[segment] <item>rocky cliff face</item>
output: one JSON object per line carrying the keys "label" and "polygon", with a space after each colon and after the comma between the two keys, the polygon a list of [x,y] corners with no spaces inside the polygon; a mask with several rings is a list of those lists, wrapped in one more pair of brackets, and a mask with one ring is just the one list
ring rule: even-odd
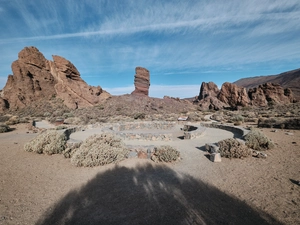
{"label": "rocky cliff face", "polygon": [[239,87],[237,85],[227,82],[223,84],[221,89],[217,97],[218,97],[219,100],[224,103],[230,107],[234,108],[235,107],[241,106],[243,107],[249,105],[250,101],[248,97],[248,96],[247,92],[245,88]]}
{"label": "rocky cliff face", "polygon": [[1,94],[1,108],[19,109],[24,107],[34,101],[42,99],[49,99],[52,97],[56,96],[64,100],[64,103],[71,108],[80,108],[94,105],[110,96],[107,92],[103,91],[100,87],[92,87],[88,85],[81,79],[80,74],[74,65],[67,60],[59,56],[53,56],[53,61],[47,60],[37,48],[33,47],[25,47],[18,55],[18,59],[12,63],[12,69],[13,75],[9,75],[7,82]]}
{"label": "rocky cliff face", "polygon": [[251,101],[253,105],[258,106],[266,106],[270,103],[278,104],[291,103],[295,101],[292,91],[288,88],[284,89],[278,84],[268,83],[264,84],[252,89],[249,89],[248,94]]}
{"label": "rocky cliff face", "polygon": [[284,104],[296,102],[291,89],[283,89],[279,84],[267,83],[259,86],[255,88],[251,89],[247,92],[246,88],[240,87],[234,84],[226,82],[222,86],[221,90],[218,91],[217,87],[214,83],[210,82],[211,83],[202,83],[200,93],[196,102],[194,103],[199,104],[201,109],[205,110],[209,109],[213,109],[217,110],[225,108],[230,108],[234,109],[239,107],[252,106],[266,106],[271,103],[278,104]]}
{"label": "rocky cliff face", "polygon": [[143,95],[148,96],[149,92],[150,82],[150,74],[148,70],[144,68],[140,67],[136,67],[135,71],[136,73],[134,79],[135,90],[130,94],[139,95]]}

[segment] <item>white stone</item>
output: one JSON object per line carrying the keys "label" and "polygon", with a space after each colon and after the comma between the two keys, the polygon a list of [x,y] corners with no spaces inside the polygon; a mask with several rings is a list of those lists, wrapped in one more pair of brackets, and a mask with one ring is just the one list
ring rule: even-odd
{"label": "white stone", "polygon": [[210,160],[213,162],[221,162],[221,157],[220,153],[212,153],[210,156]]}

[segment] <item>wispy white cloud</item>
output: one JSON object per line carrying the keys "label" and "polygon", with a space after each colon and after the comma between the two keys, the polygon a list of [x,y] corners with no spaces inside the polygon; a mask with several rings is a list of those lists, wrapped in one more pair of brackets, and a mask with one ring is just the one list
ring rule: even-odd
{"label": "wispy white cloud", "polygon": [[[143,66],[150,70],[152,80],[157,84],[180,84],[180,78],[185,77],[185,84],[201,84],[203,77],[212,77],[218,75],[230,76],[230,73],[239,70],[242,74],[245,67],[252,67],[254,72],[260,65],[268,66],[281,65],[281,66],[294,65],[300,60],[299,38],[300,32],[300,4],[299,0],[284,1],[280,0],[258,0],[248,1],[232,0],[225,3],[221,0],[203,1],[194,0],[178,1],[153,1],[150,5],[148,0],[130,1],[121,1],[117,0],[101,1],[92,0],[80,1],[38,1],[31,0],[25,1],[11,0],[0,6],[1,17],[0,30],[0,44],[2,52],[0,62],[7,63],[6,69],[0,68],[0,75],[6,76],[12,60],[17,58],[17,54],[24,46],[35,45],[50,60],[52,54],[58,54],[70,60],[78,69],[83,77],[94,83],[110,87],[114,86],[127,86],[127,89],[116,89],[111,92],[131,92],[135,66]],[[12,51],[15,56],[7,59],[7,55],[12,56]],[[151,86],[150,92],[154,91],[155,86]],[[19,51],[15,50],[18,45]],[[168,85],[169,90],[173,89]]]}

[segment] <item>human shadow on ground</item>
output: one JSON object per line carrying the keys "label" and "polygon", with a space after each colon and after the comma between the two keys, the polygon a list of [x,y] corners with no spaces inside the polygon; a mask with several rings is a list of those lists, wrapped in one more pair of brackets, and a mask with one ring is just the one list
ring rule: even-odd
{"label": "human shadow on ground", "polygon": [[107,224],[199,224],[242,224],[246,225],[253,224],[280,224],[278,221],[262,211],[257,211],[245,203],[237,199],[222,192],[216,188],[207,184],[188,175],[179,174],[172,170],[166,166],[149,164],[132,168],[117,166],[113,169],[97,175],[79,190],[74,190],[70,192],[58,202],[49,208],[48,213],[44,214],[36,224],[41,225],[66,224],[74,225]]}

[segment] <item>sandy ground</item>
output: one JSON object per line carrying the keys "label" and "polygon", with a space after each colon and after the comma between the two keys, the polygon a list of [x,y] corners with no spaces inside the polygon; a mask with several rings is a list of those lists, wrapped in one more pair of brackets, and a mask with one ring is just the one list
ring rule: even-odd
{"label": "sandy ground", "polygon": [[[61,155],[41,155],[25,152],[23,148],[24,144],[37,134],[28,133],[25,124],[18,124],[12,132],[0,134],[0,224],[300,224],[300,187],[297,183],[300,179],[300,131],[292,131],[280,130],[273,132],[269,129],[263,129],[264,133],[276,143],[276,148],[267,152],[267,159],[248,158],[242,160],[230,159],[223,159],[221,163],[213,163],[208,160],[204,147],[205,142],[214,142],[224,138],[234,136],[230,132],[214,129],[207,129],[205,138],[193,140],[180,140],[166,143],[174,146],[181,152],[182,160],[175,164],[156,164],[148,160],[136,159],[128,159],[116,165],[111,165],[93,168],[79,168],[72,166],[70,162]],[[150,142],[154,145],[167,144]],[[149,144],[144,141],[137,144]]]}

